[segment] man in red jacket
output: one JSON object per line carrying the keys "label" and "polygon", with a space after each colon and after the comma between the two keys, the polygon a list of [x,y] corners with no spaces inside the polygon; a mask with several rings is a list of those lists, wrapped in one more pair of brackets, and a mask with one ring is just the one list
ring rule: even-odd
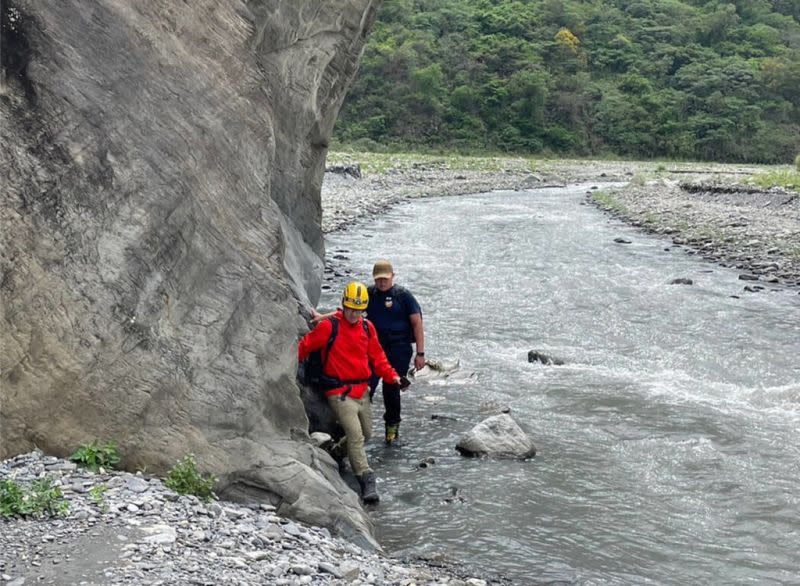
{"label": "man in red jacket", "polygon": [[337,320],[337,335],[327,357],[323,356],[325,392],[329,404],[345,432],[348,455],[351,467],[360,484],[363,502],[376,504],[379,500],[374,473],[369,466],[364,448],[364,442],[372,436],[372,419],[368,388],[368,384],[372,370],[388,384],[400,384],[400,378],[389,363],[381,346],[374,326],[361,316],[367,307],[369,299],[366,284],[351,281],[344,289],[341,309],[331,318],[320,322],[318,326],[303,337],[298,346],[298,360],[302,361],[312,352],[319,350],[324,352],[333,330],[332,320]]}

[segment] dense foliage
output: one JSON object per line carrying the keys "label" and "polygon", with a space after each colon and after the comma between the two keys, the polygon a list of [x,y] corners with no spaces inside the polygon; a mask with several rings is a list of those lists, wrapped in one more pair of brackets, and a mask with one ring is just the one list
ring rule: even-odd
{"label": "dense foliage", "polygon": [[335,132],[336,141],[369,149],[381,145],[401,149],[441,149],[587,155],[791,163],[800,150],[800,1],[788,0],[385,0],[363,58],[360,72],[343,107]]}

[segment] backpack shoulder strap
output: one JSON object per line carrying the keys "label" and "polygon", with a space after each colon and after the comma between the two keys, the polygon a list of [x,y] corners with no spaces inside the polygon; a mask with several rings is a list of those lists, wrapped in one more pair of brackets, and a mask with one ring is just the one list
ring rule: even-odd
{"label": "backpack shoulder strap", "polygon": [[362,320],[362,326],[367,337],[368,342],[369,341],[371,337],[371,332],[368,324],[368,320],[364,317]]}
{"label": "backpack shoulder strap", "polygon": [[333,344],[337,336],[338,332],[338,320],[332,317],[327,319],[331,322],[332,330],[326,345],[326,349],[323,357],[322,366],[323,371],[326,364]]}

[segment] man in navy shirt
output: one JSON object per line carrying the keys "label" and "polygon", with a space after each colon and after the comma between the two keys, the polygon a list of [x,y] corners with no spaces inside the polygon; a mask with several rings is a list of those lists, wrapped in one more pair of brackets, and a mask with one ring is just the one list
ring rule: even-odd
{"label": "man in navy shirt", "polygon": [[[394,284],[394,273],[392,265],[388,260],[379,260],[374,264],[373,273],[374,285],[368,288],[369,296],[367,315],[376,328],[381,345],[391,365],[400,377],[404,377],[408,372],[413,355],[414,368],[418,370],[425,366],[424,333],[421,310],[418,303],[409,290]],[[401,415],[400,385],[383,382],[382,389],[385,411],[385,442],[390,445],[398,439]],[[373,376],[370,382],[371,396],[375,391],[380,380],[378,376]],[[416,347],[416,354],[412,346],[412,342]]]}

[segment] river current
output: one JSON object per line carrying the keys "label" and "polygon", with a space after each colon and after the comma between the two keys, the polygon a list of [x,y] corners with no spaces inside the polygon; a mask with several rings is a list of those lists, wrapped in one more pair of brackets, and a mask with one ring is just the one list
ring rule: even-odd
{"label": "river current", "polygon": [[[646,235],[583,203],[588,185],[563,188],[415,200],[327,238],[328,257],[336,270],[369,283],[372,263],[383,256],[394,262],[397,284],[409,287],[423,308],[428,358],[460,363],[460,370],[448,378],[415,383],[403,396],[402,446],[383,447],[380,392],[374,405],[375,437],[368,445],[368,456],[377,473],[382,501],[372,512],[379,540],[390,554],[443,557],[479,570],[506,575],[516,583],[641,584],[800,584],[800,295],[793,289],[747,293],[737,273],[686,254],[665,238]],[[453,448],[462,434],[500,407],[506,407],[537,444],[537,457],[526,461],[463,458]],[[330,279],[319,306],[333,309],[348,275]],[[564,360],[563,367],[526,362],[531,348]],[[693,286],[669,284],[680,277],[693,279]],[[420,468],[427,457],[435,463]],[[613,242],[621,236],[631,244]]]}

